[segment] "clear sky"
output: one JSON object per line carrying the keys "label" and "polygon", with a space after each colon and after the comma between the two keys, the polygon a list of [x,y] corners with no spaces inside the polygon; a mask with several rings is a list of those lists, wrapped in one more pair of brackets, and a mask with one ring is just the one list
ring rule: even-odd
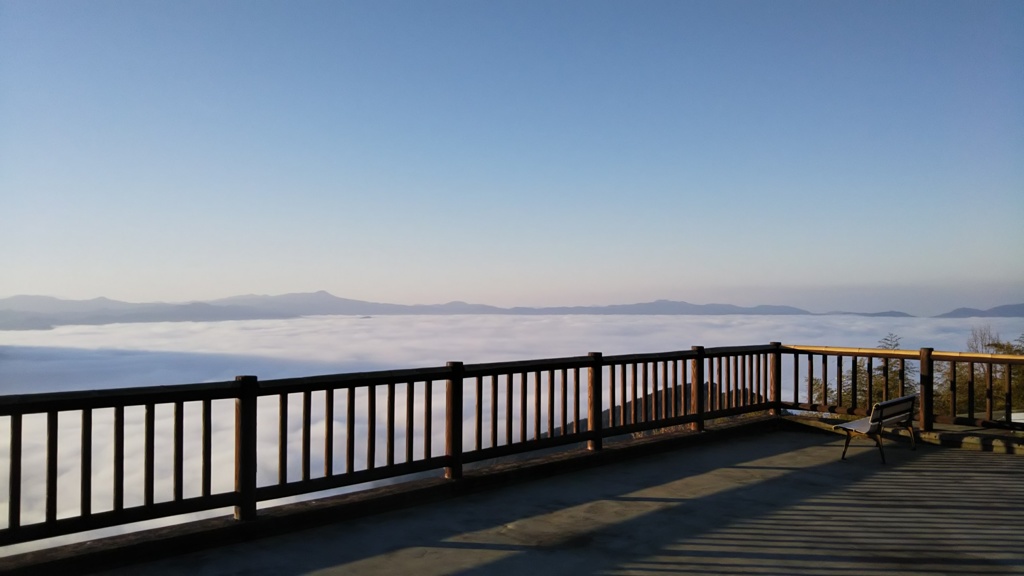
{"label": "clear sky", "polygon": [[652,300],[789,304],[821,311],[902,309],[918,315],[1024,301],[1024,2],[603,1],[91,1],[0,0],[0,297],[21,294],[173,301],[319,290],[365,300],[420,304],[462,300],[500,305],[608,304]]}

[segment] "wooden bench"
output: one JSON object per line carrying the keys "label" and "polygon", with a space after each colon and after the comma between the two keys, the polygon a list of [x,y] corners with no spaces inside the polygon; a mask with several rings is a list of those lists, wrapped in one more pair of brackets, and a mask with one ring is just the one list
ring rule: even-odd
{"label": "wooden bench", "polygon": [[883,465],[885,458],[881,436],[883,426],[893,426],[904,427],[909,431],[912,449],[917,449],[912,425],[914,404],[917,395],[911,395],[874,404],[870,416],[834,426],[834,431],[843,430],[846,434],[846,441],[841,459],[845,460],[845,456],[851,439],[854,434],[866,436],[874,440],[878,447]]}

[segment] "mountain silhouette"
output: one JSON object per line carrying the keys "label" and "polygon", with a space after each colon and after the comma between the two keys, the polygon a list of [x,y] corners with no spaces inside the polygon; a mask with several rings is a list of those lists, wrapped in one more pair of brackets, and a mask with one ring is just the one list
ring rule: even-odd
{"label": "mountain silhouette", "polygon": [[[0,299],[0,330],[38,330],[73,324],[96,325],[118,323],[249,320],[260,319],[284,319],[318,315],[442,315],[465,314],[549,315],[813,315],[809,311],[791,306],[765,305],[746,307],[729,304],[694,304],[683,301],[661,300],[640,303],[599,306],[521,307],[506,308],[455,301],[442,304],[410,305],[363,301],[338,297],[324,291],[308,293],[292,293],[280,295],[242,295],[203,302],[177,303],[132,303],[102,298],[86,300],[67,300],[46,296],[21,295]],[[936,317],[943,318],[994,317],[1024,317],[1024,304],[1000,306],[986,310],[960,308]],[[904,312],[889,311],[872,313],[834,312],[828,313],[883,317],[911,317]]]}

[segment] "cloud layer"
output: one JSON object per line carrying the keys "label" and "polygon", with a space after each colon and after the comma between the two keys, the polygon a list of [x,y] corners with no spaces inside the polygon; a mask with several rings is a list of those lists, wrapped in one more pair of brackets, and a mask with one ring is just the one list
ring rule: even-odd
{"label": "cloud layer", "polygon": [[902,336],[902,348],[913,349],[928,345],[938,350],[961,350],[973,326],[986,325],[1010,340],[1024,333],[1024,318],[978,319],[874,318],[850,316],[540,316],[461,316],[413,316],[373,317],[325,316],[296,319],[201,323],[121,324],[98,326],[68,326],[46,331],[0,331],[0,394],[230,380],[239,374],[254,374],[263,379],[380,369],[444,365],[445,361],[483,362],[583,355],[594,350],[609,354],[681,350],[696,345],[710,346],[761,344],[776,340],[789,344],[873,347],[890,331]]}

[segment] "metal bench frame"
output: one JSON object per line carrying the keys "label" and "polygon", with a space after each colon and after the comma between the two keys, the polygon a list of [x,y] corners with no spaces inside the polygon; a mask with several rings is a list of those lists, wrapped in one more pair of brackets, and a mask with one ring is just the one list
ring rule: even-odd
{"label": "metal bench frame", "polygon": [[870,416],[849,422],[833,426],[834,431],[841,430],[846,433],[846,439],[841,459],[844,460],[853,434],[860,435],[873,439],[878,447],[883,465],[886,461],[881,438],[883,426],[890,426],[905,427],[909,432],[912,450],[916,449],[915,435],[912,426],[914,405],[917,395],[910,395],[874,404]]}

